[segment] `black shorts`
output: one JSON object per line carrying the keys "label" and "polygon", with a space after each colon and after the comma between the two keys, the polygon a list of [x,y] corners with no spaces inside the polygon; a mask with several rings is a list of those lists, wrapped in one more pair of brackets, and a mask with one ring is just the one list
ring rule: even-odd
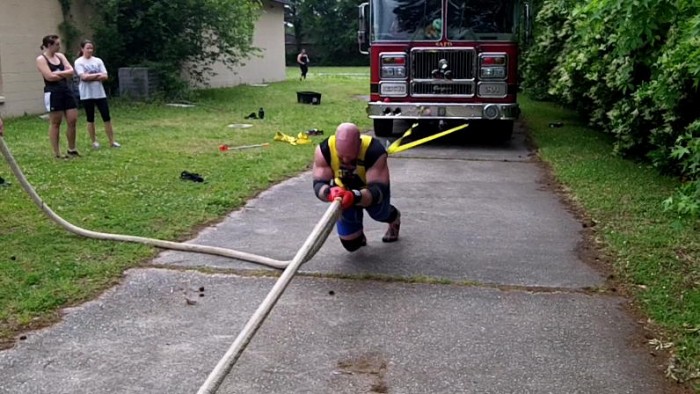
{"label": "black shorts", "polygon": [[44,101],[45,107],[48,112],[64,111],[77,108],[77,102],[72,92],[68,91],[60,91],[56,92],[44,92]]}
{"label": "black shorts", "polygon": [[99,99],[80,100],[85,110],[87,121],[89,123],[94,123],[95,119],[95,106],[97,106],[101,116],[103,122],[107,122],[111,121],[111,120],[107,98],[103,98]]}

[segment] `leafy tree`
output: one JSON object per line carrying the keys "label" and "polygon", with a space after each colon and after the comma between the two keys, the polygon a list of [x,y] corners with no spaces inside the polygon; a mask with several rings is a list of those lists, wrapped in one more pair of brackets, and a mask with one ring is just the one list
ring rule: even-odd
{"label": "leafy tree", "polygon": [[285,22],[289,24],[292,33],[295,38],[296,50],[293,57],[296,59],[296,55],[300,52],[303,46],[304,39],[303,34],[303,29],[304,25],[300,9],[303,0],[290,0],[288,7],[285,8]]}
{"label": "leafy tree", "polygon": [[184,71],[196,82],[204,82],[212,70],[211,66],[218,60],[230,67],[240,64],[245,58],[257,51],[252,45],[255,22],[259,14],[260,3],[247,0],[90,0],[98,16],[97,21],[93,26],[95,40],[100,56],[112,71],[119,67],[147,66],[157,70],[166,93],[172,95],[187,87],[180,74]]}

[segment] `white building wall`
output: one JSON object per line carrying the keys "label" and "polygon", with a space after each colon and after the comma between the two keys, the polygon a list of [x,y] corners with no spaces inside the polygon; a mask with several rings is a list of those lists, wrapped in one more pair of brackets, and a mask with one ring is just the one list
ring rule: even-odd
{"label": "white building wall", "polygon": [[264,1],[261,15],[256,24],[253,40],[253,45],[261,49],[260,55],[243,60],[244,65],[238,65],[233,72],[221,63],[214,64],[212,68],[217,75],[209,78],[207,87],[230,87],[245,84],[264,83],[282,81],[286,78],[285,63],[284,20],[284,12],[283,5],[276,2]]}
{"label": "white building wall", "polygon": [[[42,37],[49,34],[60,34],[58,26],[63,20],[59,0],[0,0],[0,116],[17,116],[43,113],[43,80],[36,68],[35,58],[42,53],[40,49]],[[228,87],[243,84],[281,81],[285,79],[284,40],[284,14],[283,5],[273,0],[264,0],[261,16],[257,22],[254,37],[254,45],[262,49],[261,57],[253,57],[245,61],[245,65],[238,67],[236,71],[231,71],[221,64],[214,67],[218,74],[210,80],[210,87]],[[83,1],[72,1],[73,7],[72,13],[81,29],[87,32],[86,23],[81,23],[89,17]],[[75,50],[71,49],[68,58],[73,59]]]}
{"label": "white building wall", "polygon": [[35,58],[41,54],[40,46],[43,37],[50,34],[59,34],[58,26],[63,20],[59,1],[53,0],[0,0],[0,96],[4,98],[0,100],[0,114],[4,116],[15,116],[44,112],[43,99],[43,90],[44,82],[36,67]]}

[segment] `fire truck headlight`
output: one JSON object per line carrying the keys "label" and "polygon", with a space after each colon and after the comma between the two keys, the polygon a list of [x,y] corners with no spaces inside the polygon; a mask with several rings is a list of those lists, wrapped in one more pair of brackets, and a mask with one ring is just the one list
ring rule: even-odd
{"label": "fire truck headlight", "polygon": [[380,78],[393,79],[406,79],[406,54],[402,52],[389,52],[380,54]]}
{"label": "fire truck headlight", "polygon": [[504,53],[483,53],[479,55],[479,77],[482,79],[506,79],[507,55]]}
{"label": "fire truck headlight", "polygon": [[405,67],[401,66],[385,66],[381,68],[381,78],[405,78],[406,74]]}
{"label": "fire truck headlight", "polygon": [[506,77],[506,72],[504,67],[480,67],[480,77],[483,79],[502,79]]}

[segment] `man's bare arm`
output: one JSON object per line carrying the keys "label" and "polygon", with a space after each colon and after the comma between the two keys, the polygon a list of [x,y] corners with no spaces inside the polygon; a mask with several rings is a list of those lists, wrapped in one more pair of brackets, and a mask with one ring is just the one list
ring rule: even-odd
{"label": "man's bare arm", "polygon": [[323,156],[320,147],[317,147],[315,151],[313,164],[312,175],[314,182],[314,188],[316,196],[323,201],[327,201],[327,196],[330,190],[330,182],[333,178],[333,171],[332,169]]}
{"label": "man's bare arm", "polygon": [[366,180],[368,184],[373,183],[383,183],[388,185],[390,182],[390,177],[389,170],[387,162],[387,154],[384,154],[377,159],[377,160],[366,172]]}
{"label": "man's bare arm", "polygon": [[382,154],[371,167],[366,170],[366,180],[368,187],[363,189],[360,191],[362,196],[360,206],[366,207],[378,202],[380,201],[375,201],[378,191],[373,192],[369,189],[375,184],[382,184],[388,187],[390,183],[390,179],[389,170],[387,162],[387,154]]}

